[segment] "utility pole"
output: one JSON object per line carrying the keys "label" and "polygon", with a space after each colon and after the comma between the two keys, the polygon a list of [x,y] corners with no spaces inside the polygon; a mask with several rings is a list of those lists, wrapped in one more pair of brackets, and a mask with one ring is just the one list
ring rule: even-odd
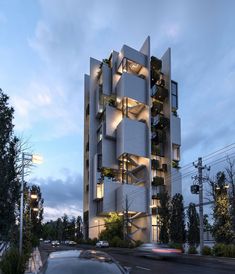
{"label": "utility pole", "polygon": [[202,158],[200,157],[198,158],[198,162],[197,164],[193,163],[194,167],[198,169],[198,175],[194,177],[194,178],[198,180],[199,192],[199,213],[200,231],[200,253],[201,255],[203,250],[204,244],[204,232],[203,215],[203,180],[206,178],[203,178],[202,174],[202,170],[205,169],[210,170],[210,167],[204,166],[202,164]]}
{"label": "utility pole", "polygon": [[22,255],[22,251],[23,235],[23,215],[24,199],[24,156],[25,156],[23,152],[22,155],[22,172],[21,176],[22,174],[21,183],[21,191],[20,208],[20,236],[19,247],[19,251],[20,255]]}

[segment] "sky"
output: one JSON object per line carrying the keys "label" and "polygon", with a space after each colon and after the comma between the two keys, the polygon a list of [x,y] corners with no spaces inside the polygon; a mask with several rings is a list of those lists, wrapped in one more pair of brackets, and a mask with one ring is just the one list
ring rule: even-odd
{"label": "sky", "polygon": [[[89,60],[90,56],[100,60],[107,58],[113,50],[119,51],[124,43],[138,50],[149,34],[151,39],[151,54],[161,57],[169,46],[172,51],[172,78],[179,83],[179,114],[182,124],[182,143],[181,162],[183,178],[183,193],[187,202],[196,201],[197,197],[190,195],[191,173],[197,171],[191,166],[185,166],[201,156],[205,156],[219,149],[234,143],[235,129],[235,101],[234,97],[235,87],[235,2],[231,0],[218,1],[214,0],[148,0],[144,1],[133,0],[0,0],[0,88],[10,96],[10,102],[16,111],[14,121],[16,134],[30,143],[31,151],[43,155],[44,163],[36,167],[27,179],[30,184],[40,184],[45,201],[45,220],[54,219],[66,213],[70,216],[82,214],[83,135],[83,84],[84,74],[89,72]],[[217,170],[219,165],[212,161],[221,158],[223,154],[218,154],[206,161]],[[233,146],[229,151],[225,150],[223,156],[233,152]]]}

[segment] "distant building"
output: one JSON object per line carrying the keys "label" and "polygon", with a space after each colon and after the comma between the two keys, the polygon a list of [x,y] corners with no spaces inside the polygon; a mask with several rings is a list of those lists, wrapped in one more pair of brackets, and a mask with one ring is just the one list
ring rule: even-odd
{"label": "distant building", "polygon": [[[158,236],[157,219],[158,194],[165,189],[172,195],[176,193],[181,193],[181,174],[179,170],[181,137],[180,120],[177,113],[178,105],[178,85],[171,77],[171,52],[169,48],[160,59],[150,55],[150,38],[148,37],[139,51],[124,44],[120,52],[113,51],[109,57],[100,61],[90,58],[90,75],[85,75],[84,153],[84,218],[85,238],[95,238],[102,231],[105,217],[111,212],[116,212],[128,219],[128,235],[135,240],[139,239],[143,241],[156,241]],[[126,212],[128,209],[128,218]]]}

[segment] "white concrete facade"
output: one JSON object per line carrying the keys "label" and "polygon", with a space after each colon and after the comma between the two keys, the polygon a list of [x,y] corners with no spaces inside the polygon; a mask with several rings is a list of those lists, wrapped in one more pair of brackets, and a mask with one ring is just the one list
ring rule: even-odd
{"label": "white concrete facade", "polygon": [[104,219],[111,212],[123,213],[128,212],[129,228],[129,237],[134,240],[151,241],[158,241],[158,236],[156,208],[158,204],[159,193],[166,190],[172,196],[176,193],[181,193],[181,175],[179,169],[181,138],[180,119],[177,114],[178,104],[178,83],[171,80],[171,52],[169,48],[161,59],[151,55],[150,48],[150,38],[148,37],[139,51],[124,45],[120,52],[113,51],[108,59],[101,61],[90,58],[90,75],[85,75],[84,94],[85,94],[84,113],[84,217],[85,238],[92,238],[97,237],[104,227]]}

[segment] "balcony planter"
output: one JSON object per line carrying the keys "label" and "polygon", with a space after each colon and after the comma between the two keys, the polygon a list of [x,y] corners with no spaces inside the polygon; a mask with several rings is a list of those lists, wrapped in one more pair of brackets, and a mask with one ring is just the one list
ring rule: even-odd
{"label": "balcony planter", "polygon": [[168,118],[162,115],[157,115],[155,119],[154,118],[153,127],[154,125],[156,129],[163,129],[169,127],[170,122]]}
{"label": "balcony planter", "polygon": [[104,168],[102,168],[101,173],[101,177],[103,180],[105,176],[106,177],[110,179],[112,179],[116,176],[115,175],[112,169]]}
{"label": "balcony planter", "polygon": [[162,67],[162,61],[159,59],[153,56],[151,58],[151,88],[160,78],[160,71]]}
{"label": "balcony planter", "polygon": [[166,135],[164,131],[157,131],[159,130],[152,132],[152,137],[151,135],[152,142],[156,145],[160,144],[161,143],[165,143],[166,139]]}
{"label": "balcony planter", "polygon": [[157,115],[158,114],[163,111],[163,104],[159,102],[155,101],[154,101],[151,108],[151,114],[153,117]]}
{"label": "balcony planter", "polygon": [[155,85],[152,88],[152,97],[162,102],[167,98],[168,98],[168,90],[165,88],[161,86]]}
{"label": "balcony planter", "polygon": [[154,155],[161,157],[164,157],[164,153],[163,148],[162,146],[156,145],[153,143],[152,144],[152,149],[151,153]]}
{"label": "balcony planter", "polygon": [[180,168],[179,163],[179,161],[177,160],[172,160],[172,167],[178,169]]}
{"label": "balcony planter", "polygon": [[155,170],[159,169],[160,165],[158,160],[154,159],[151,160],[152,168],[154,170]]}
{"label": "balcony planter", "polygon": [[164,184],[164,178],[163,177],[155,176],[154,178],[153,176],[152,185],[153,186],[163,186]]}

